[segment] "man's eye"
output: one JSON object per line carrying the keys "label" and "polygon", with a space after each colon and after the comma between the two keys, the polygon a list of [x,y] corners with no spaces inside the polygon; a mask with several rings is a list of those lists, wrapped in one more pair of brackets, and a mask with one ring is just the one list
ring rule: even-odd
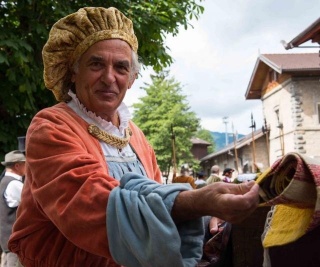
{"label": "man's eye", "polygon": [[121,71],[129,71],[129,67],[125,65],[120,64],[120,65],[117,66],[117,68]]}
{"label": "man's eye", "polygon": [[93,68],[96,69],[102,68],[103,66],[104,65],[100,62],[93,62],[89,65]]}

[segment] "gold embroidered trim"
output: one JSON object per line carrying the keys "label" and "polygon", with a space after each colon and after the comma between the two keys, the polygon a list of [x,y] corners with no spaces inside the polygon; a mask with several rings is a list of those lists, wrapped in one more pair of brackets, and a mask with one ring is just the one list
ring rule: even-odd
{"label": "gold embroidered trim", "polygon": [[125,129],[125,137],[123,138],[118,137],[114,135],[108,133],[102,130],[98,127],[95,125],[89,125],[88,130],[89,133],[96,138],[106,143],[119,149],[121,149],[125,147],[129,143],[132,133],[129,127]]}

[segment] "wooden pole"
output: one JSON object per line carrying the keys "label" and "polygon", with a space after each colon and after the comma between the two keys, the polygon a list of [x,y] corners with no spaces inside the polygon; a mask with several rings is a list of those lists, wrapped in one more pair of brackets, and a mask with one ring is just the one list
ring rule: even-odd
{"label": "wooden pole", "polygon": [[276,112],[278,122],[278,126],[277,126],[279,129],[279,137],[281,152],[282,156],[284,156],[284,147],[283,132],[283,125],[280,121],[279,111],[277,109]]}
{"label": "wooden pole", "polygon": [[268,158],[267,157],[268,168],[270,165],[270,154],[269,139],[269,132],[270,130],[268,126],[267,125],[266,119],[264,119],[264,126],[263,131],[265,135],[266,139],[266,146],[267,156]]}
{"label": "wooden pole", "polygon": [[256,168],[255,164],[256,166],[255,151],[255,147],[254,132],[256,127],[255,122],[253,119],[253,116],[251,112],[251,126],[250,126],[252,129],[252,172],[255,173]]}
{"label": "wooden pole", "polygon": [[268,168],[270,165],[270,155],[269,140],[269,131],[267,130],[265,134],[266,136],[266,144],[267,156],[268,158],[267,157]]}
{"label": "wooden pole", "polygon": [[236,145],[237,139],[236,141],[236,136],[234,130],[233,123],[232,125],[233,137],[234,145],[234,149],[236,164],[236,169],[239,174],[239,170],[238,157]]}
{"label": "wooden pole", "polygon": [[254,135],[254,131],[252,128],[252,156],[253,160],[252,167],[252,172],[254,173],[256,168],[255,165],[256,160],[255,157],[255,146]]}
{"label": "wooden pole", "polygon": [[171,131],[172,147],[172,157],[173,173],[173,178],[177,177],[176,176],[176,171],[177,173],[176,166],[176,158],[175,143],[175,135],[173,129],[173,125],[171,125]]}
{"label": "wooden pole", "polygon": [[281,123],[280,128],[280,138],[281,152],[282,156],[284,156],[284,145],[283,130],[283,126]]}

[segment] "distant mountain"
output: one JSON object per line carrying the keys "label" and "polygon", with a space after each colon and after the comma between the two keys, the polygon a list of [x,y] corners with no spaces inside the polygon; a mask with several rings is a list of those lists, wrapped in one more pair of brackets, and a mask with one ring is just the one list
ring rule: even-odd
{"label": "distant mountain", "polygon": [[[210,132],[212,136],[215,141],[215,151],[219,151],[220,150],[226,146],[226,137],[225,133],[219,132]],[[228,133],[228,144],[230,144],[234,142],[233,138],[233,134],[232,133]],[[246,135],[240,134],[239,133],[237,138],[239,139],[245,136]]]}

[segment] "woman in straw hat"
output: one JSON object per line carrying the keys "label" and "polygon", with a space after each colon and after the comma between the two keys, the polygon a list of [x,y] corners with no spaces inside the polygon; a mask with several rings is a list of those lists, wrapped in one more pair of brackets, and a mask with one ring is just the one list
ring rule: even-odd
{"label": "woman in straw hat", "polygon": [[[56,267],[69,266],[92,266],[96,267],[117,266],[194,266],[202,255],[202,215],[218,213],[221,217],[238,220],[251,213],[257,206],[257,187],[251,184],[245,187],[220,188],[202,191],[197,194],[192,193],[188,185],[161,185],[161,175],[154,152],[141,131],[130,119],[129,111],[123,102],[126,93],[131,87],[139,71],[139,65],[137,53],[138,45],[131,21],[115,8],[85,7],[63,18],[53,25],[47,42],[43,49],[44,79],[46,87],[52,90],[59,104],[41,111],[33,118],[26,137],[27,172],[25,185],[14,230],[9,242],[9,248],[18,255],[25,267],[44,266]],[[232,192],[234,201],[227,200]],[[220,204],[216,207],[207,203],[216,203]],[[196,206],[192,201],[198,199]],[[185,222],[175,225],[176,221]]]}

